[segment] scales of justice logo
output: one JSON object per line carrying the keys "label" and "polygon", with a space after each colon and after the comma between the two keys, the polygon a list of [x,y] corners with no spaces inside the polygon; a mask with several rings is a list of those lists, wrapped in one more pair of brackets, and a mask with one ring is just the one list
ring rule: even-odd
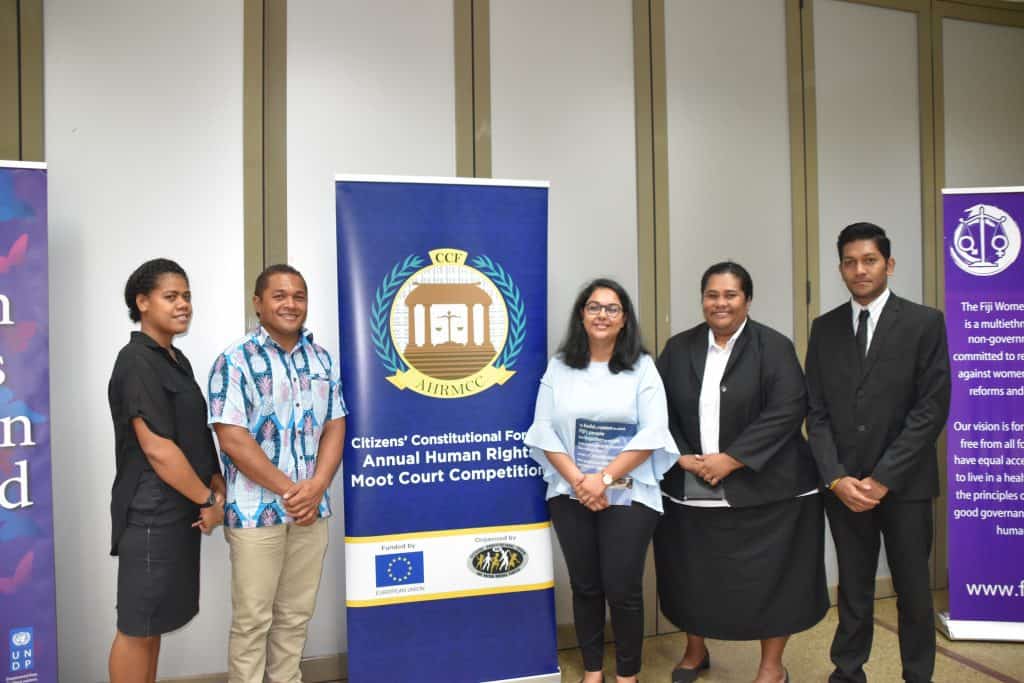
{"label": "scales of justice logo", "polygon": [[506,270],[486,255],[469,257],[468,252],[453,248],[440,248],[428,252],[429,260],[417,254],[411,254],[393,266],[376,290],[371,312],[372,339],[377,357],[391,374],[387,378],[394,386],[434,398],[455,399],[473,395],[505,382],[516,373],[513,368],[522,350],[526,331],[526,314],[520,290]]}
{"label": "scales of justice logo", "polygon": [[991,205],[977,204],[966,210],[953,234],[950,255],[958,267],[969,274],[977,276],[992,276],[1005,270],[1018,258],[1021,246],[1021,235],[1019,227],[1012,217],[1000,208]]}

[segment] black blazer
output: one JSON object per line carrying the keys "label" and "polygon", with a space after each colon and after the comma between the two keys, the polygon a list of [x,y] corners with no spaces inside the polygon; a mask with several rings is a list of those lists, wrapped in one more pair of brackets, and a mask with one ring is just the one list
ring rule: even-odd
{"label": "black blazer", "polygon": [[890,294],[877,322],[867,356],[861,364],[853,330],[851,303],[847,302],[813,321],[806,360],[809,403],[808,434],[823,485],[845,475],[861,478],[870,475],[890,489],[890,498],[921,501],[939,495],[936,440],[947,420],[950,398],[950,369],[943,313]]}
{"label": "black blazer", "polygon": [[[780,333],[748,318],[745,328],[736,341],[721,382],[719,449],[746,465],[722,481],[728,501],[734,507],[754,506],[791,498],[817,487],[817,476],[801,427],[807,407],[804,379],[792,342]],[[700,454],[699,401],[708,348],[708,325],[703,323],[669,339],[657,363],[666,390],[670,428],[681,454]],[[664,492],[680,500],[684,498],[684,472],[677,463],[666,474],[661,486]]]}

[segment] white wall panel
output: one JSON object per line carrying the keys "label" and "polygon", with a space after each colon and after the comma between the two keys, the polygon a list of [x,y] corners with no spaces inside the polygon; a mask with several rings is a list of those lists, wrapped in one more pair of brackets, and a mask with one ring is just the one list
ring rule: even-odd
{"label": "white wall panel", "polygon": [[814,5],[814,34],[819,192],[820,305],[824,313],[850,297],[838,274],[837,235],[844,226],[861,220],[875,223],[885,229],[891,240],[897,270],[889,282],[894,292],[920,303],[923,291],[922,270],[920,122],[916,14],[836,0],[817,0]]}
{"label": "white wall panel", "polygon": [[553,351],[564,333],[570,306],[583,284],[596,277],[607,276],[618,280],[635,297],[637,293],[636,176],[632,17],[630,4],[616,0],[564,0],[554,3],[537,0],[494,0],[491,7],[492,176],[496,177],[550,180],[548,261],[549,265],[549,351]]}
{"label": "white wall panel", "polygon": [[[850,298],[838,272],[837,235],[844,226],[859,221],[873,222],[887,231],[897,265],[889,287],[901,296],[920,303],[923,290],[922,271],[920,138],[916,14],[835,0],[816,0],[814,7],[814,42],[819,188],[819,232],[820,302],[822,314]],[[830,535],[826,545],[826,566],[830,586],[838,583],[834,546]],[[883,546],[878,576],[890,576]]]}
{"label": "white wall panel", "polygon": [[[310,0],[289,4],[287,46],[287,156],[288,246],[289,262],[305,274],[311,292],[308,325],[325,348],[338,353],[334,174],[348,173],[455,176],[454,16],[451,0]],[[348,651],[345,622],[343,484],[339,475],[332,486],[334,516],[321,590],[305,653],[306,657]]]}
{"label": "white wall panel", "polygon": [[793,337],[792,224],[785,10],[784,0],[748,0],[725,2],[714,0],[689,0],[667,3],[665,17],[671,269],[671,329],[674,334],[702,321],[699,280],[705,268],[719,261],[734,260],[748,269],[754,282],[754,299],[750,316]]}
{"label": "white wall panel", "polygon": [[[51,363],[56,560],[60,665],[63,681],[95,681],[107,679],[107,657],[115,629],[116,560],[108,556],[110,531],[109,499],[114,473],[114,442],[105,390],[116,354],[133,328],[122,300],[128,274],[144,260],[163,256],[177,260],[189,273],[195,309],[191,332],[176,342],[190,358],[202,386],[215,354],[243,332],[242,65],[242,3],[168,0],[141,3],[128,0],[52,0],[45,3],[45,136],[49,171]],[[160,676],[177,676],[225,670],[230,603],[227,549],[220,531],[203,540],[201,612],[187,627],[164,638]]]}
{"label": "white wall panel", "polygon": [[[572,301],[584,283],[601,275],[616,279],[636,298],[638,287],[632,15],[630,3],[613,0],[563,0],[553,3],[542,0],[491,0],[492,173],[493,177],[550,180],[548,256],[548,350],[553,351],[564,333]],[[558,623],[572,623],[571,596],[562,553],[555,549],[556,602]]]}
{"label": "white wall panel", "polygon": [[945,19],[942,24],[945,131],[945,166],[947,187],[994,186],[1024,186],[1024,42],[1024,28],[992,25],[949,19]]}

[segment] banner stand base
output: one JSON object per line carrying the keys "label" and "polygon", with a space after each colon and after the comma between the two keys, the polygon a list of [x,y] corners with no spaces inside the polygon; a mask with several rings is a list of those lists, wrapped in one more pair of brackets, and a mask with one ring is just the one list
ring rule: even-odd
{"label": "banner stand base", "polygon": [[1001,641],[1018,642],[1024,642],[1024,623],[1020,622],[987,621],[973,620],[957,620],[951,619],[949,613],[936,611],[936,626],[949,640]]}
{"label": "banner stand base", "polygon": [[491,681],[485,681],[480,683],[560,683],[561,679],[560,667],[556,672],[531,676],[508,679],[502,679]]}

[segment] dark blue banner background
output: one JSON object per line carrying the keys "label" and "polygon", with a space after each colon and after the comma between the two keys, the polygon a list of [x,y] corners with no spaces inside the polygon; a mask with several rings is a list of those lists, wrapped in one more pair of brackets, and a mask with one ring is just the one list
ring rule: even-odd
{"label": "dark blue banner background", "polygon": [[[524,432],[531,423],[539,379],[546,365],[547,188],[537,188],[406,183],[346,182],[337,184],[337,206],[340,340],[343,387],[351,412],[347,419],[347,445],[354,437],[475,431],[485,432],[512,427]],[[469,259],[485,255],[503,266],[522,293],[526,313],[527,339],[514,367],[516,374],[504,384],[465,398],[437,399],[394,387],[386,378],[390,374],[374,353],[370,315],[376,289],[396,264],[413,254],[428,260],[428,250],[453,247],[469,252]],[[395,496],[396,487],[351,489],[349,475],[362,469],[357,454],[347,446],[344,461],[346,534],[352,537],[418,531],[529,523],[548,519],[540,479],[506,479],[501,486],[474,486],[464,483],[432,486],[400,487],[403,495]]]}
{"label": "dark blue banner background", "polygon": [[[385,455],[417,450],[407,442],[404,448],[352,448],[359,438],[472,432],[525,431],[531,422],[539,381],[546,364],[547,187],[338,180],[336,187],[341,372],[349,411],[343,469],[346,537],[358,537],[536,523],[548,520],[543,481],[537,475],[482,482],[452,481],[436,484],[373,487],[353,486],[353,476],[363,472],[365,454]],[[420,256],[424,267],[431,264],[428,251],[447,248],[468,251],[467,266],[483,255],[499,266],[519,290],[526,324],[525,338],[506,382],[465,398],[435,398],[394,386],[386,377],[393,374],[378,357],[381,322],[381,284],[410,256]],[[553,589],[521,592],[348,609],[349,670],[352,681],[406,680],[475,682],[556,672]],[[528,459],[510,462],[490,461],[457,464],[462,470],[487,470],[534,463]],[[521,439],[502,442],[439,446],[444,451],[523,446]],[[436,471],[437,465],[421,464],[400,468],[412,472]]]}

